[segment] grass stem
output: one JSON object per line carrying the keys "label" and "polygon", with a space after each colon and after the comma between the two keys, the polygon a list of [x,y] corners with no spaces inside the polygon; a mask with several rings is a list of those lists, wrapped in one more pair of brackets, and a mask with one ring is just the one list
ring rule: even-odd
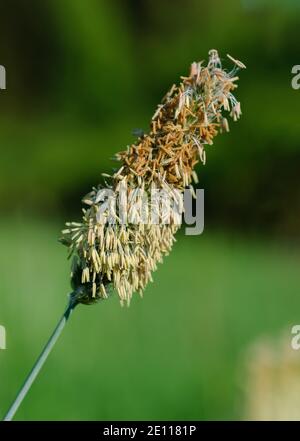
{"label": "grass stem", "polygon": [[62,332],[73,310],[77,304],[75,296],[71,294],[69,302],[67,307],[64,313],[51,336],[26,379],[24,383],[11,406],[5,416],[3,421],[11,421],[14,417],[19,407],[22,403],[27,394],[35,380],[42,368],[50,353]]}

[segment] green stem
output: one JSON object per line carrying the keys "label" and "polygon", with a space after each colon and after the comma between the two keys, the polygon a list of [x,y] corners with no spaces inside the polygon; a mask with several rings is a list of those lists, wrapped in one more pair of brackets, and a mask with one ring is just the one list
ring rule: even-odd
{"label": "green stem", "polygon": [[46,344],[44,348],[25,381],[19,392],[4,418],[3,421],[11,421],[16,413],[18,409],[31,387],[36,378],[41,370],[51,351],[57,341],[69,318],[73,310],[77,304],[76,297],[73,293],[72,295],[71,293],[69,303],[63,315],[50,338]]}

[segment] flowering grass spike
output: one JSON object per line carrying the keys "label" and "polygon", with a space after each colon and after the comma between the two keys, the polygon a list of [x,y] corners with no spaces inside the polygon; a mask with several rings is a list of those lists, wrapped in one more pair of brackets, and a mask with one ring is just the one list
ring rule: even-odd
{"label": "flowering grass spike", "polygon": [[[194,195],[192,183],[198,181],[195,166],[200,161],[205,165],[206,157],[206,146],[213,144],[214,137],[220,132],[229,130],[228,122],[225,116],[226,111],[236,121],[241,113],[240,104],[232,93],[237,86],[236,72],[241,68],[245,68],[244,64],[228,55],[229,60],[235,64],[229,73],[223,68],[217,50],[210,50],[207,66],[202,62],[192,63],[189,76],[181,78],[179,86],[173,85],[157,108],[151,120],[149,134],[140,133],[137,141],[116,155],[121,167],[113,174],[104,176],[108,179],[106,184],[93,189],[82,201],[88,206],[83,211],[82,223],[68,222],[61,241],[68,246],[73,257],[71,280],[77,302],[88,304],[107,297],[109,292],[113,287],[118,292],[121,302],[129,304],[132,295],[135,291],[142,293],[157,267],[157,263],[162,262],[163,257],[169,253],[175,240],[175,234],[180,225],[173,215],[167,224],[160,213],[160,222],[152,222],[151,209],[143,213],[143,220],[136,209],[144,194],[150,194],[154,188],[164,191],[174,199],[188,187]],[[126,195],[126,203],[121,197],[117,198],[118,206],[108,203],[104,212],[102,195],[106,188],[121,196],[122,188]],[[128,216],[125,222],[118,217],[117,210],[122,208],[127,210]],[[112,212],[114,219],[111,223]]]}

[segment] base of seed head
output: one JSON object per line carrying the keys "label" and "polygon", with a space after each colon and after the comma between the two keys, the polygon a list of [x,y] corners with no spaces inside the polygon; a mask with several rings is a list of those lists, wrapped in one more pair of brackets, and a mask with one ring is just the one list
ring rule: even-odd
{"label": "base of seed head", "polygon": [[[73,256],[72,264],[71,279],[71,286],[73,290],[71,295],[73,303],[76,304],[80,303],[82,304],[89,305],[97,303],[101,300],[107,299],[111,293],[112,289],[112,284],[108,281],[106,276],[99,273],[96,277],[94,282],[90,282],[82,283],[82,266],[80,260],[77,256]],[[103,286],[105,291],[105,297],[103,294]]]}

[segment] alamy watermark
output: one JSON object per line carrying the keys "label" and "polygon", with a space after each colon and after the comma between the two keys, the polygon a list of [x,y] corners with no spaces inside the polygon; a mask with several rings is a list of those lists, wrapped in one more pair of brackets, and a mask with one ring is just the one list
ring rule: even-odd
{"label": "alamy watermark", "polygon": [[291,73],[294,75],[291,82],[291,85],[294,90],[296,90],[300,89],[300,65],[294,65],[292,68]]}
{"label": "alamy watermark", "polygon": [[1,90],[5,90],[6,88],[6,70],[4,66],[2,65],[0,65],[0,88]]}
{"label": "alamy watermark", "polygon": [[201,235],[204,229],[204,189],[186,189],[182,191],[175,189],[159,189],[153,186],[150,191],[139,188],[129,189],[125,183],[119,187],[118,192],[108,188],[103,188],[98,191],[92,201],[84,200],[85,203],[93,205],[96,209],[96,219],[99,224],[107,224],[111,225],[118,224],[122,225],[133,224],[167,225],[171,224],[180,227],[184,221],[187,226],[185,230],[185,235]]}
{"label": "alamy watermark", "polygon": [[2,350],[6,349],[6,331],[4,326],[0,325],[0,351],[2,348]]}
{"label": "alamy watermark", "polygon": [[[5,90],[6,88],[6,71],[4,66],[0,65],[0,88],[1,90]],[[2,349],[6,349],[6,331],[4,327],[5,326],[0,325],[0,350]]]}
{"label": "alamy watermark", "polygon": [[293,336],[291,340],[291,345],[292,349],[297,350],[299,350],[300,348],[300,325],[294,325],[292,328],[291,332]]}

